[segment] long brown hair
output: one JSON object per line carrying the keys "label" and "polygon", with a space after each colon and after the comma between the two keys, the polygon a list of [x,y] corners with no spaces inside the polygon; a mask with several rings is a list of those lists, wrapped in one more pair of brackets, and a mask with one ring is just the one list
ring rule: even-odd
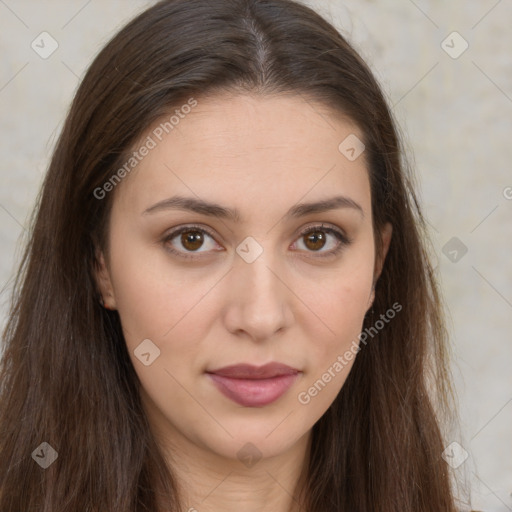
{"label": "long brown hair", "polygon": [[[386,100],[368,66],[335,28],[308,7],[288,0],[164,0],[143,12],[116,34],[94,60],[78,89],[58,141],[33,216],[29,240],[15,282],[12,305],[4,336],[5,349],[1,363],[0,418],[0,511],[137,511],[180,510],[180,502],[173,474],[151,432],[139,399],[139,382],[126,349],[118,314],[101,307],[94,278],[96,247],[107,249],[107,228],[113,193],[99,199],[94,192],[113,176],[148,126],[188,98],[223,91],[265,94],[293,93],[346,115],[362,129],[370,179],[376,250],[381,251],[378,234],[386,222],[393,224],[393,235],[383,270],[377,285],[373,313],[366,316],[363,329],[367,329],[396,302],[403,308],[359,353],[342,389],[326,413],[314,424],[303,511],[312,512],[456,511],[448,466],[443,459],[442,420],[454,405],[447,364],[447,332],[444,325],[442,303],[428,252],[428,233],[415,192],[414,178],[405,162],[401,140]],[[57,451],[58,458],[44,470],[36,462],[33,453],[44,441]]]}

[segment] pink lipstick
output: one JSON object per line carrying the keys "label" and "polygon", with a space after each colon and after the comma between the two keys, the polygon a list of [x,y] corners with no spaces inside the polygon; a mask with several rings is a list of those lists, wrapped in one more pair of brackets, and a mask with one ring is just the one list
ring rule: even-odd
{"label": "pink lipstick", "polygon": [[253,366],[248,364],[238,364],[206,372],[216,386],[224,395],[240,405],[247,407],[261,407],[276,401],[289,389],[301,373],[296,369],[283,364],[273,362],[260,367]]}

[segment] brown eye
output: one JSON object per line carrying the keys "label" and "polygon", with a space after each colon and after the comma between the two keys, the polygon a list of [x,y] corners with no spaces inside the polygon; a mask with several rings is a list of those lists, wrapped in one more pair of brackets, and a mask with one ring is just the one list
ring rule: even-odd
{"label": "brown eye", "polygon": [[[342,232],[338,229],[322,225],[308,228],[301,233],[297,243],[301,242],[304,247],[306,253],[319,253],[314,256],[325,257],[331,257],[336,255],[345,247],[349,245],[352,241]],[[333,239],[334,245],[331,241],[331,246],[334,246],[329,250],[323,250],[325,246],[329,247],[329,239]]]}
{"label": "brown eye", "polygon": [[204,242],[203,233],[199,231],[195,230],[186,231],[182,232],[180,237],[182,245],[185,249],[192,251],[199,249]]}
{"label": "brown eye", "polygon": [[192,226],[186,226],[177,229],[165,236],[162,242],[166,249],[173,254],[185,258],[200,258],[202,253],[207,253],[215,249],[216,245],[213,235],[203,228]]}
{"label": "brown eye", "polygon": [[[165,236],[162,242],[165,248],[174,255],[189,259],[200,258],[203,252],[205,256],[213,250],[219,251],[218,246],[216,247],[214,236],[203,228],[189,225],[177,229]],[[345,234],[338,229],[322,225],[310,227],[302,232],[295,244],[303,245],[300,249],[307,253],[313,254],[319,257],[333,257],[352,242]],[[329,246],[329,243],[333,248],[326,250],[321,250]],[[210,239],[210,247],[207,246]]]}
{"label": "brown eye", "polygon": [[304,236],[305,244],[307,248],[316,251],[323,248],[326,242],[326,234],[321,231],[312,231]]}

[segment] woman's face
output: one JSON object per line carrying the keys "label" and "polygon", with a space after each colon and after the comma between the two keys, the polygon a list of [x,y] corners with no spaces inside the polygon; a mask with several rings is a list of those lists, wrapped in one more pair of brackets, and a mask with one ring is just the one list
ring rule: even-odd
{"label": "woman's face", "polygon": [[[363,136],[355,125],[300,97],[254,97],[243,95],[198,99],[194,107],[181,109],[178,122],[164,124],[172,114],[156,123],[141,138],[140,162],[116,187],[110,222],[110,255],[98,277],[106,304],[118,310],[130,357],[142,384],[142,400],[155,433],[170,444],[182,442],[230,459],[241,458],[241,448],[269,457],[288,450],[306,435],[337,396],[355,360],[346,354],[355,353],[365,314],[371,304],[373,278],[378,276],[382,262],[375,260],[370,187],[364,152],[357,139]],[[242,378],[241,374],[211,376],[210,371],[241,364],[260,366],[273,362],[280,363],[293,369],[287,376],[276,370],[268,379]],[[306,206],[342,197],[328,208]],[[382,233],[386,251],[392,231]],[[187,228],[183,234],[175,234],[176,229]]]}

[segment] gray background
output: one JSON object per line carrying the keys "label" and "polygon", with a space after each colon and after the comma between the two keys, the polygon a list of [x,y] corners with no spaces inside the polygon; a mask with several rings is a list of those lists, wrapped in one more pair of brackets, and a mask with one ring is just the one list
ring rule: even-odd
{"label": "gray background", "polygon": [[[471,483],[472,507],[490,512],[512,511],[512,342],[512,269],[511,262],[512,236],[512,144],[510,140],[512,132],[512,2],[491,0],[472,2],[431,0],[374,1],[308,0],[308,4],[332,21],[351,41],[373,69],[383,87],[404,134],[410,158],[416,170],[420,197],[429,222],[447,310],[453,351],[453,371],[460,404],[463,431],[450,441],[457,441],[470,455],[454,472],[467,477]],[[0,0],[0,185],[0,322],[5,323],[7,302],[33,204],[68,107],[81,77],[99,49],[127,20],[154,2],[138,0],[70,0],[66,1]],[[39,35],[46,30],[59,45],[55,52],[44,60],[30,45],[35,40],[39,52],[49,51],[51,40]]]}

